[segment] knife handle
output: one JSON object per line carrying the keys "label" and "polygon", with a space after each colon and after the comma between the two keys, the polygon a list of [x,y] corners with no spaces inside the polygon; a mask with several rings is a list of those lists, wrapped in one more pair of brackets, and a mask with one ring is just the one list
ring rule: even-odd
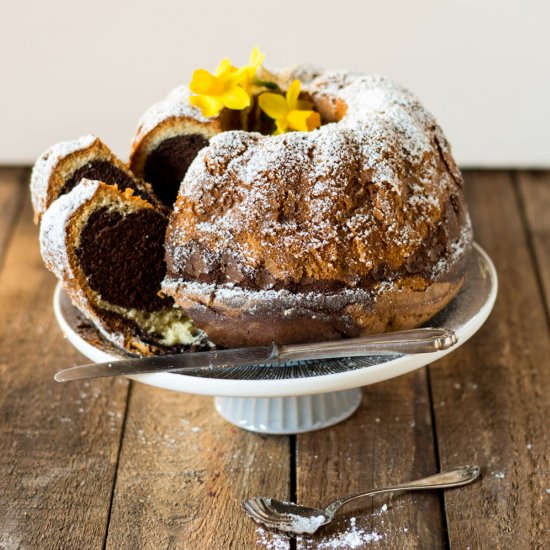
{"label": "knife handle", "polygon": [[439,328],[421,328],[402,331],[355,338],[337,340],[328,342],[278,346],[278,361],[283,362],[310,359],[316,359],[361,356],[390,353],[412,354],[421,353],[428,353],[448,349],[457,343],[458,339],[453,330]]}

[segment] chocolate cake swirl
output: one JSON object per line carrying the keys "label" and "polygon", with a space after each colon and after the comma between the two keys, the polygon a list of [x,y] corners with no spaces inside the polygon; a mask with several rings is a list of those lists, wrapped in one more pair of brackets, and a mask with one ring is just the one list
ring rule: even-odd
{"label": "chocolate cake swirl", "polygon": [[205,334],[196,328],[183,311],[175,306],[171,298],[159,296],[161,281],[165,274],[164,251],[163,243],[167,220],[165,213],[134,194],[128,187],[123,193],[116,187],[101,182],[84,179],[69,192],[55,201],[44,214],[40,230],[41,252],[46,265],[59,279],[72,301],[84,315],[94,323],[108,340],[132,355],[148,355],[198,350],[208,348],[209,344]]}

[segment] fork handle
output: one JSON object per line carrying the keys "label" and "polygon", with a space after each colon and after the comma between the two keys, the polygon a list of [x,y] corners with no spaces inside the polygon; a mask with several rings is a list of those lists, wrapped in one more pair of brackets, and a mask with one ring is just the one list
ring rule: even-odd
{"label": "fork handle", "polygon": [[481,475],[479,466],[463,466],[427,477],[397,485],[389,486],[360,493],[356,493],[342,498],[330,504],[326,509],[326,513],[332,516],[339,508],[352,501],[363,497],[390,492],[449,488],[462,486],[472,482]]}
{"label": "fork handle", "polygon": [[278,346],[278,361],[283,362],[304,359],[319,359],[358,356],[387,353],[427,353],[447,349],[455,344],[458,339],[452,330],[441,328],[421,328],[360,337],[317,343]]}

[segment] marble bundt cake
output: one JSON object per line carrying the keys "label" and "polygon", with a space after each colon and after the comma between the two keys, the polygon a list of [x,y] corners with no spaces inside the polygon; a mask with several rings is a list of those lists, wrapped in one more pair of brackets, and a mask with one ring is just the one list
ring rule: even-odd
{"label": "marble bundt cake", "polygon": [[[47,265],[59,276],[73,301],[113,342],[133,353],[146,354],[208,346],[205,334],[218,346],[231,347],[324,340],[419,326],[444,307],[461,288],[472,243],[472,231],[463,192],[463,181],[442,131],[433,118],[409,92],[385,78],[301,67],[272,76],[282,92],[297,78],[302,83],[301,99],[312,103],[323,124],[317,130],[271,135],[275,124],[259,112],[255,96],[249,114],[223,109],[218,116],[206,117],[189,103],[190,91],[181,86],[143,115],[133,142],[129,169],[93,135],[55,146],[39,159],[32,175],[33,202],[38,220],[48,207],[41,228],[42,249]],[[173,206],[167,230],[165,212]],[[101,179],[111,186],[81,178]]]}
{"label": "marble bundt cake", "polygon": [[[176,134],[199,140],[210,138],[208,146],[202,147],[186,172],[169,224],[166,240],[167,275],[162,287],[216,344],[228,347],[323,340],[414,327],[426,322],[455,296],[462,284],[473,235],[463,193],[463,180],[440,128],[412,94],[385,78],[344,72],[323,72],[301,68],[279,76],[283,91],[294,77],[301,79],[304,95],[321,115],[323,124],[318,130],[269,136],[253,132],[224,131],[223,116],[204,120],[199,111],[182,100]],[[157,115],[147,114],[138,134],[133,156],[135,166],[145,157],[142,144],[166,111],[157,107]],[[170,117],[163,118],[166,128],[177,125]]]}
{"label": "marble bundt cake", "polygon": [[208,347],[207,338],[169,298],[159,296],[160,284],[165,272],[163,245],[167,220],[165,213],[138,196],[128,187],[123,193],[116,187],[96,181],[84,179],[71,190],[52,203],[43,216],[40,229],[41,252],[46,265],[60,279],[65,290],[73,302],[101,331],[106,338],[131,354],[147,355],[171,352],[192,351]]}
{"label": "marble bundt cake", "polygon": [[37,223],[49,205],[59,196],[68,192],[73,188],[84,178],[100,180],[109,184],[117,184],[121,189],[130,188],[134,190],[136,194],[153,203],[158,204],[150,185],[136,177],[122,161],[118,159],[100,139],[92,135],[86,135],[75,140],[62,142],[53,146],[40,156],[34,166],[31,177],[31,197]]}

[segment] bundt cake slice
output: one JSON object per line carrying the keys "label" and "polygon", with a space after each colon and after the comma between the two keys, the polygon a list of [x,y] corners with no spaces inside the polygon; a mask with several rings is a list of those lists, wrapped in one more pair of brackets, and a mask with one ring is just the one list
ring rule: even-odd
{"label": "bundt cake slice", "polygon": [[43,215],[40,231],[41,252],[47,267],[60,279],[65,290],[73,302],[101,331],[107,339],[132,354],[140,355],[199,350],[209,345],[205,334],[196,328],[172,300],[159,294],[161,281],[165,274],[164,241],[167,219],[163,212],[144,199],[135,195],[131,187],[122,192],[116,187],[101,182],[84,179],[77,186],[54,202]]}
{"label": "bundt cake slice", "polygon": [[198,109],[189,103],[190,92],[187,87],[183,86],[172,91],[166,99],[154,105],[146,111],[140,120],[133,142],[130,157],[130,168],[135,174],[151,183],[156,194],[166,206],[171,207],[175,201],[181,183],[189,166],[199,151],[208,144],[210,138],[225,129],[224,117],[208,118],[203,117]]}
{"label": "bundt cake slice", "polygon": [[31,196],[35,214],[35,222],[38,222],[45,211],[56,198],[70,191],[84,178],[103,181],[109,184],[116,184],[122,190],[130,188],[138,195],[156,205],[158,201],[154,196],[150,185],[135,176],[123,162],[117,158],[107,146],[98,138],[92,135],[86,135],[75,140],[62,142],[55,145],[42,154],[35,164],[31,177]]}

